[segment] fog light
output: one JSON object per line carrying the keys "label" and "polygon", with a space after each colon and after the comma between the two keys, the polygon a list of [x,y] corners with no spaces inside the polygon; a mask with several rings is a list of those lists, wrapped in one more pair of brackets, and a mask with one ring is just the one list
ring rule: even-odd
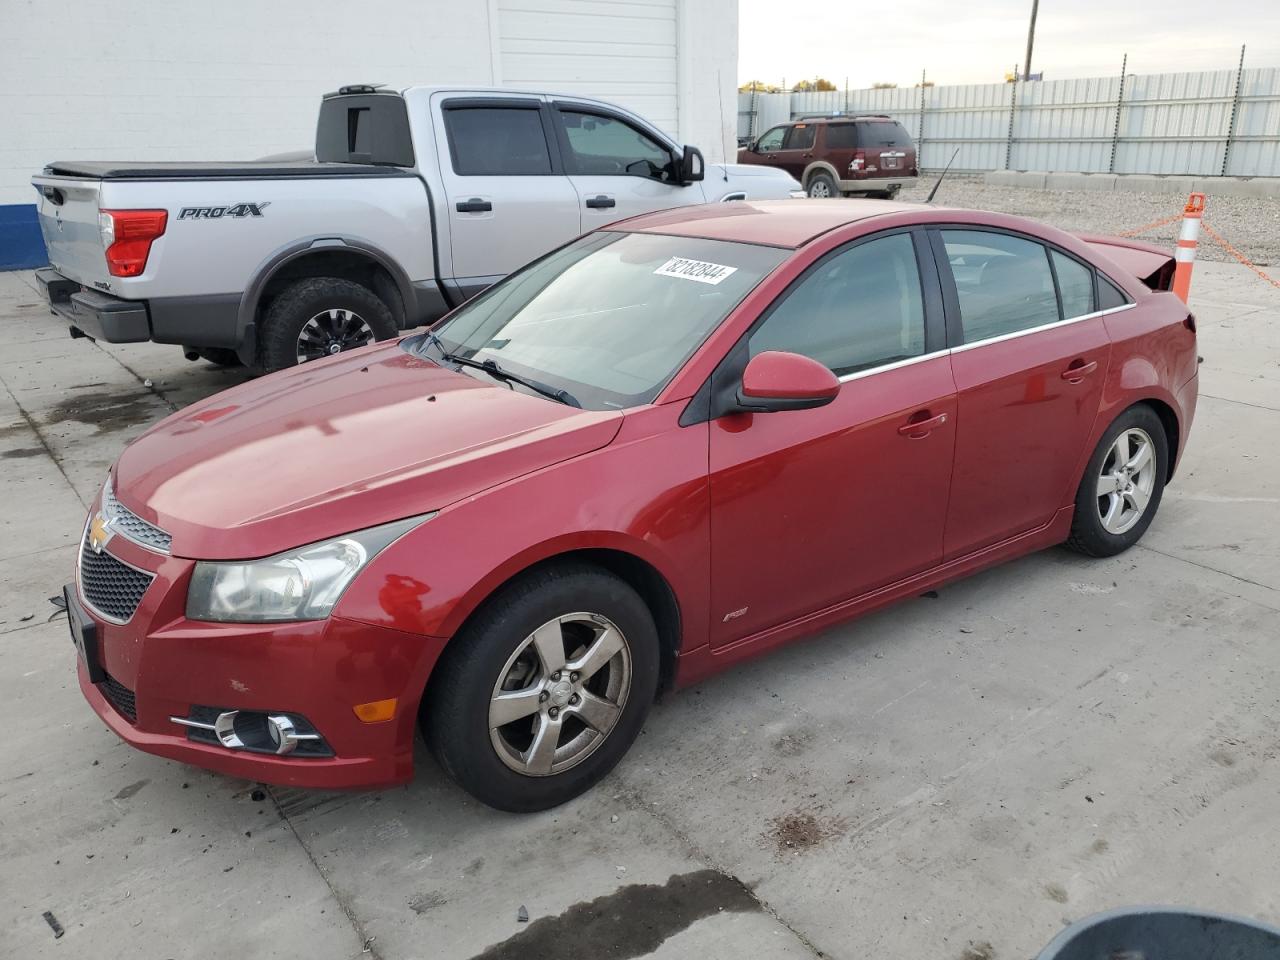
{"label": "fog light", "polygon": [[285,755],[293,753],[305,744],[304,756],[333,756],[332,751],[312,725],[304,717],[281,713],[233,710],[196,706],[189,717],[170,717],[171,722],[186,727],[190,739],[218,744],[229,750]]}
{"label": "fog light", "polygon": [[[275,752],[279,755],[291,753],[297,746],[299,739],[295,725],[292,719],[286,715],[268,715],[267,720],[267,726],[269,735],[276,748]],[[307,739],[315,739],[314,735]]]}

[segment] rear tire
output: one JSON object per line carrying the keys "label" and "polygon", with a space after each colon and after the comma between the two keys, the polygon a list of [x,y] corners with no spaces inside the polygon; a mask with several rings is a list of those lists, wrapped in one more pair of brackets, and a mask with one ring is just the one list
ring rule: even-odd
{"label": "rear tire", "polygon": [[420,715],[427,744],[449,776],[481,802],[507,812],[531,812],[557,806],[587,791],[613,768],[637,737],[656,693],[659,673],[659,642],[652,615],[640,595],[624,581],[597,567],[575,563],[546,567],[517,579],[488,600],[450,643],[431,678]]}
{"label": "rear tire", "polygon": [[1072,550],[1093,557],[1110,557],[1127,550],[1142,537],[1152,521],[1159,506],[1168,472],[1169,450],[1163,424],[1153,408],[1139,403],[1120,414],[1103,435],[1086,468],[1077,493],[1071,533],[1065,544]]}
{"label": "rear tire", "polygon": [[354,281],[330,277],[300,279],[286,287],[272,302],[263,319],[260,337],[260,360],[263,371],[270,372],[294,366],[301,362],[360,347],[377,340],[384,340],[397,336],[398,330],[389,308],[372,290]]}
{"label": "rear tire", "polygon": [[812,198],[833,198],[841,196],[835,180],[829,173],[819,171],[813,174],[810,179],[806,191],[807,195]]}

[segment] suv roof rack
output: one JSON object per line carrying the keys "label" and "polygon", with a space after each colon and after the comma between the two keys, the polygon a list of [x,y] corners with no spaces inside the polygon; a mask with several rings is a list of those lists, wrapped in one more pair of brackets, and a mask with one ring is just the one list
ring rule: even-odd
{"label": "suv roof rack", "polygon": [[888,120],[893,119],[887,114],[846,113],[837,111],[828,113],[814,114],[806,114],[791,121],[792,122],[800,122],[812,120]]}

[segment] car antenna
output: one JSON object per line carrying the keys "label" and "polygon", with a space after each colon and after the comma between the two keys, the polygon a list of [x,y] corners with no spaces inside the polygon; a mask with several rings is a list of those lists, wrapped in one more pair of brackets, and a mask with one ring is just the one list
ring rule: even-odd
{"label": "car antenna", "polygon": [[[721,72],[718,68],[717,73],[717,89],[719,100],[719,116],[721,127],[721,136],[723,136],[723,131],[726,124],[726,119],[724,111]],[[727,161],[722,167],[722,174],[724,182],[728,182],[727,169]]]}
{"label": "car antenna", "polygon": [[924,202],[927,204],[932,202],[943,180],[959,152],[960,147],[957,147]]}

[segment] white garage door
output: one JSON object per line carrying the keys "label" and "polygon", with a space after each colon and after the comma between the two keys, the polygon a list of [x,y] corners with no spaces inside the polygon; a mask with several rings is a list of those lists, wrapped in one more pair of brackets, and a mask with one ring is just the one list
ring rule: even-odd
{"label": "white garage door", "polygon": [[497,0],[501,83],[594,97],[615,102],[633,110],[674,136],[677,128],[677,61],[676,0],[635,0],[621,3],[608,0]]}

